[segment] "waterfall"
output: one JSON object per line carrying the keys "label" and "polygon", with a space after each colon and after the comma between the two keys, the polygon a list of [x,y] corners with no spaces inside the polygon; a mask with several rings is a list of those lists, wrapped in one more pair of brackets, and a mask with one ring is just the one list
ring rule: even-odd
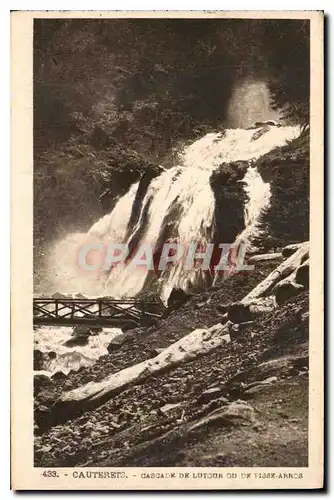
{"label": "waterfall", "polygon": [[[75,241],[99,241],[105,244],[112,243],[127,243],[131,251],[145,244],[150,245],[157,250],[167,241],[178,242],[186,245],[193,242],[204,246],[212,240],[213,234],[214,196],[210,186],[210,175],[220,164],[240,160],[249,161],[249,167],[244,179],[245,189],[248,199],[245,208],[245,230],[240,237],[249,239],[255,228],[261,212],[270,203],[270,186],[264,183],[253,162],[274,148],[282,146],[300,134],[300,127],[287,126],[283,127],[265,125],[250,129],[231,129],[218,133],[209,133],[186,148],[179,165],[164,171],[150,182],[140,208],[140,214],[131,228],[130,221],[139,183],[133,184],[125,195],[119,199],[113,210],[95,223],[86,235],[76,235]],[[80,292],[89,295],[101,294],[116,297],[132,297],[149,287],[155,287],[165,302],[174,286],[187,290],[205,277],[199,269],[185,270],[183,260],[161,272],[149,271],[143,267],[133,269],[127,263],[112,268],[108,274],[99,273],[93,276],[84,276],[76,269],[70,267],[66,258],[66,274],[61,269],[62,265],[61,250],[57,247],[57,263],[51,255],[50,262],[58,269],[54,277],[55,291],[68,292]],[[75,250],[66,243],[67,253]]]}

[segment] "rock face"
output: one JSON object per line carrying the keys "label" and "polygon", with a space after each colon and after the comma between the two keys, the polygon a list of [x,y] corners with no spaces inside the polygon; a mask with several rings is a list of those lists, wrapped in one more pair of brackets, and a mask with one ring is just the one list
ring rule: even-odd
{"label": "rock face", "polygon": [[90,328],[86,326],[76,325],[78,326],[74,326],[72,330],[72,336],[89,336],[90,334]]}
{"label": "rock face", "polygon": [[173,288],[173,289],[168,299],[168,301],[167,305],[169,309],[176,309],[180,307],[188,300],[189,296],[186,292],[179,288]]}

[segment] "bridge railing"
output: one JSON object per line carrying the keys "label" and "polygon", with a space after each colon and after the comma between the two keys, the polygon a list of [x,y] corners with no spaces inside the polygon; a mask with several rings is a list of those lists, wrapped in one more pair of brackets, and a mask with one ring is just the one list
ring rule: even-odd
{"label": "bridge railing", "polygon": [[131,321],[139,325],[145,322],[163,317],[162,311],[163,307],[161,303],[152,300],[148,301],[129,299],[122,300],[103,298],[90,299],[70,298],[33,298],[33,315],[35,324],[50,324],[57,323],[68,324],[95,323],[121,324],[127,321]]}

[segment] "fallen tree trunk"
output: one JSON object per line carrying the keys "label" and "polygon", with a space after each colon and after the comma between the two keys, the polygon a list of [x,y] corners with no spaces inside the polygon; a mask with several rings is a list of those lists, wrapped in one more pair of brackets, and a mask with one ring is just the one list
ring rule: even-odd
{"label": "fallen tree trunk", "polygon": [[247,263],[250,264],[257,262],[264,262],[274,260],[281,258],[282,258],[282,253],[270,253],[266,254],[261,254],[252,256],[249,258]]}
{"label": "fallen tree trunk", "polygon": [[68,412],[72,414],[76,411],[76,406],[80,405],[80,411],[87,407],[91,408],[102,404],[114,394],[125,388],[130,384],[140,381],[150,375],[187,361],[205,353],[224,343],[228,343],[230,338],[228,333],[233,323],[229,322],[224,325],[219,324],[215,325],[209,329],[199,329],[195,330],[167,348],[155,357],[122,370],[107,377],[100,382],[90,382],[78,388],[63,394],[53,408],[56,413],[58,407],[64,415],[64,405],[68,404]]}
{"label": "fallen tree trunk", "polygon": [[260,283],[247,295],[241,301],[242,304],[251,303],[255,299],[262,296],[266,295],[273,289],[274,285],[294,272],[299,266],[302,260],[308,255],[309,249],[309,243],[307,242],[302,244],[298,250],[286,260],[278,266],[275,270],[271,272],[267,278]]}

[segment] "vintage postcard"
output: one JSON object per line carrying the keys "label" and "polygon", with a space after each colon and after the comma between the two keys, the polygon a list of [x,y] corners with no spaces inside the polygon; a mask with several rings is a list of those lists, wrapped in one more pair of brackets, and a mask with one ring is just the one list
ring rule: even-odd
{"label": "vintage postcard", "polygon": [[11,382],[12,488],[16,490],[194,490],[323,488],[323,12],[311,11],[120,12],[66,11],[16,12],[11,15],[12,238]]}

